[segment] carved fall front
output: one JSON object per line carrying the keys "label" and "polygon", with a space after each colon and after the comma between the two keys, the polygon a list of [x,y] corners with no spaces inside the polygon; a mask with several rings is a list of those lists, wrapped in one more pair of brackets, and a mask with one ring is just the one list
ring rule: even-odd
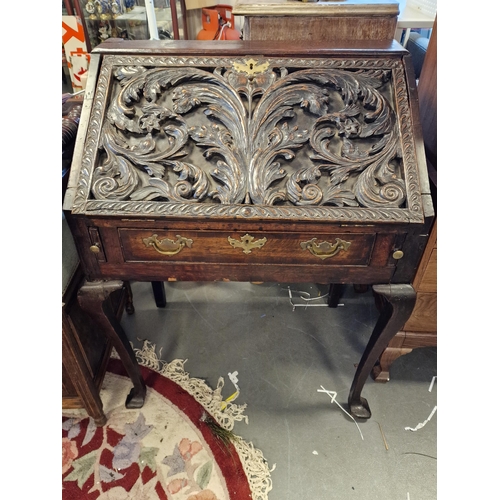
{"label": "carved fall front", "polygon": [[405,206],[406,192],[397,117],[392,104],[391,70],[371,69],[295,68],[273,67],[269,60],[241,59],[226,67],[214,68],[123,66],[113,68],[111,94],[99,141],[99,153],[91,184],[92,193],[95,200],[148,201],[153,200],[170,202],[292,206],[335,206],[339,207],[396,208]]}

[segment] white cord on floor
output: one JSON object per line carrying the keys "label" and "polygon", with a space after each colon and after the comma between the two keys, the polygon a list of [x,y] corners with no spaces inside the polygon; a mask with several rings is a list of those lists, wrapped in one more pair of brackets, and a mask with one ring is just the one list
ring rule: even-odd
{"label": "white cord on floor", "polygon": [[437,378],[437,376],[433,376],[428,390],[430,392],[432,392],[432,390],[434,383]]}
{"label": "white cord on floor", "polygon": [[428,418],[423,422],[418,424],[415,428],[407,427],[405,427],[405,430],[413,431],[414,432],[420,429],[426,425],[429,422],[436,411],[437,410],[437,406],[435,406]]}
{"label": "white cord on floor", "polygon": [[[315,304],[311,304],[308,302],[321,299],[328,297],[328,293],[321,296],[310,298],[310,294],[308,292],[293,290],[293,292],[298,293],[301,299],[307,303],[305,304],[295,304],[293,301],[292,290],[288,286],[288,291],[290,303],[293,307],[294,312],[296,307],[319,307],[317,306],[324,307],[329,305],[327,303]],[[344,304],[338,304],[339,306]]]}
{"label": "white cord on floor", "polygon": [[327,394],[331,397],[331,403],[335,402],[343,412],[347,415],[353,420],[356,425],[361,436],[362,440],[364,440],[361,430],[359,426],[355,420],[340,404],[336,399],[338,393],[334,391],[330,391],[326,390],[323,386],[319,386],[322,388],[316,391],[319,392],[323,392]]}

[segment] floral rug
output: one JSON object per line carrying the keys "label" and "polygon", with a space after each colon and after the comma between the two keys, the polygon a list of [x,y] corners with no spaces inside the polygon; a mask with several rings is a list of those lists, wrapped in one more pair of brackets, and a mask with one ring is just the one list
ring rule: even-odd
{"label": "floral rug", "polygon": [[168,364],[157,359],[153,345],[146,342],[143,349],[136,352],[147,388],[146,400],[142,409],[128,410],[123,404],[132,385],[119,360],[111,358],[101,392],[105,412],[108,420],[105,426],[98,428],[84,410],[63,410],[62,435],[62,500],[266,500],[272,485],[269,468],[261,452],[232,432],[235,421],[248,420],[243,413],[245,406],[222,400],[221,392],[224,382],[221,377],[214,391],[201,379],[192,378],[184,370],[184,361],[178,359]]}

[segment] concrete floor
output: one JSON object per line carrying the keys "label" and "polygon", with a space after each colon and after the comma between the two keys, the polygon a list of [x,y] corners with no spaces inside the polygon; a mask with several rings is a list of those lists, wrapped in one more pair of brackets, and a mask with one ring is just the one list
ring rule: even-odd
{"label": "concrete floor", "polygon": [[[190,283],[166,283],[167,308],[156,308],[150,283],[134,282],[132,286],[136,314],[123,316],[122,325],[134,347],[141,348],[145,339],[156,344],[159,357],[164,360],[187,359],[185,369],[192,377],[203,378],[213,389],[221,375],[225,380],[223,395],[227,397],[235,391],[227,373],[237,371],[240,394],[235,403],[247,405],[248,425],[238,421],[233,431],[262,451],[270,466],[276,466],[272,474],[273,487],[268,500],[342,499],[379,500],[433,500],[437,498],[437,412],[422,429],[412,432],[404,427],[414,428],[428,418],[437,402],[437,379],[431,393],[429,387],[433,376],[437,375],[437,348],[422,348],[398,359],[392,366],[390,382],[383,385],[368,379],[363,392],[371,407],[372,418],[355,424],[326,394],[317,392],[320,387],[337,392],[337,400],[345,409],[353,374],[378,316],[370,291],[361,295],[348,286],[342,302],[344,307],[292,307],[288,289],[294,290],[294,304],[304,303],[295,291],[306,292],[313,298],[327,293],[327,286],[311,284]],[[325,303],[320,299],[309,303]]]}

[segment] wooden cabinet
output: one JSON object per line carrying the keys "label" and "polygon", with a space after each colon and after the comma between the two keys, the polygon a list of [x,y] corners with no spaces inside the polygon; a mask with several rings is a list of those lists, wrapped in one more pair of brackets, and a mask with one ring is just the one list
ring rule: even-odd
{"label": "wooden cabinet", "polygon": [[[417,294],[416,304],[411,316],[402,328],[391,341],[380,357],[372,372],[372,377],[379,382],[387,382],[389,378],[389,369],[394,360],[402,355],[410,353],[414,348],[437,345],[437,217],[436,217],[423,255],[413,282],[413,286]],[[433,196],[434,204],[437,208],[437,18],[433,27],[418,86],[419,108],[423,131],[423,137],[427,160],[427,167],[431,181],[430,185]]]}
{"label": "wooden cabinet", "polygon": [[413,286],[417,293],[417,297],[416,304],[411,316],[404,326],[404,330],[408,332],[435,333],[437,330],[437,317],[436,313],[437,307],[437,223],[435,223],[431,232],[428,243],[414,281]]}
{"label": "wooden cabinet", "polygon": [[380,357],[372,372],[372,376],[376,382],[387,382],[390,378],[390,368],[393,362],[401,356],[409,353],[416,348],[430,346],[437,346],[437,222],[435,222],[413,284],[416,294],[416,301],[414,309],[410,317],[402,328],[391,341]]}
{"label": "wooden cabinet", "polygon": [[299,40],[311,42],[331,42],[337,40],[354,40],[358,41],[369,40],[393,40],[396,29],[399,11],[399,2],[392,0],[347,0],[340,2],[306,2],[283,0],[238,0],[233,10],[234,15],[244,16],[243,40],[268,40],[272,41],[281,40],[293,42]]}

